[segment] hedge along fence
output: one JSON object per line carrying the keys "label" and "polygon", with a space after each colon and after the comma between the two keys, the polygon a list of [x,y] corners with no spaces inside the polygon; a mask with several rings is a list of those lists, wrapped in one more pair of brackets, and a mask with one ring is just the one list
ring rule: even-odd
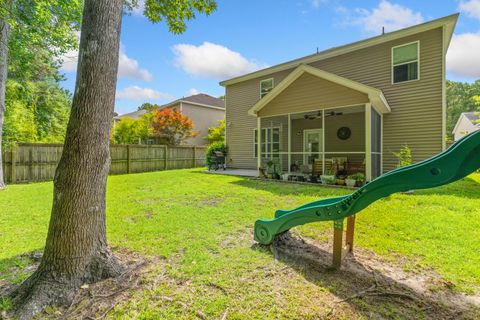
{"label": "hedge along fence", "polygon": [[[110,151],[111,159],[110,174],[123,174],[199,167],[205,166],[205,153],[206,147],[198,146],[135,145],[110,145]],[[23,183],[45,181],[53,180],[56,168],[60,160],[63,148],[63,144],[51,144],[21,143],[7,151],[3,151],[3,167],[6,183]]]}

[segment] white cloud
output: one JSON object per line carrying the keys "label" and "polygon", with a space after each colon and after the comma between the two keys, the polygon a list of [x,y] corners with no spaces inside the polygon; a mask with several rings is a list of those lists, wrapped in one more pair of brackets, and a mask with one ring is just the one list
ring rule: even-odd
{"label": "white cloud", "polygon": [[134,7],[132,11],[134,15],[141,16],[142,16],[145,8],[145,0],[138,0],[138,5],[135,7]]}
{"label": "white cloud", "polygon": [[186,93],[186,96],[190,96],[200,94],[201,92],[195,88],[193,88],[189,89]]}
{"label": "white cloud", "polygon": [[478,78],[480,77],[480,32],[475,33],[466,33],[453,36],[447,56],[446,60],[447,64],[447,70],[456,76]]}
{"label": "white cloud", "polygon": [[78,60],[78,51],[76,50],[71,50],[67,52],[60,58],[62,62],[61,66],[61,70],[65,72],[76,72],[77,68]]}
{"label": "white cloud", "polygon": [[470,0],[468,1],[461,1],[458,8],[459,10],[464,12],[469,16],[478,19],[480,19],[480,0]]}
{"label": "white cloud", "polygon": [[119,55],[119,62],[118,77],[147,81],[153,80],[152,74],[147,70],[140,67],[138,61],[127,56],[125,52],[121,48]]}
{"label": "white cloud", "polygon": [[[140,67],[138,61],[127,56],[122,46],[119,53],[119,58],[118,77],[122,78],[126,78],[145,81],[149,81],[153,80],[153,76],[149,71],[145,69]],[[70,51],[61,57],[62,63],[61,70],[65,72],[76,72],[77,68],[78,60],[78,50],[73,50],[75,51]]]}
{"label": "white cloud", "polygon": [[156,99],[171,100],[175,99],[171,95],[164,93],[158,91],[153,89],[147,88],[142,88],[138,86],[131,86],[116,92],[116,99],[135,100],[151,100]]}
{"label": "white cloud", "polygon": [[392,3],[386,0],[381,0],[378,6],[371,10],[360,8],[356,9],[357,14],[360,16],[355,20],[354,24],[358,24],[363,27],[364,31],[377,34],[382,32],[382,27],[385,27],[385,31],[389,32],[417,24],[422,23],[424,19],[421,13],[412,11],[410,8],[397,4]]}
{"label": "white cloud", "polygon": [[229,78],[255,71],[261,68],[257,63],[248,60],[239,53],[231,50],[224,46],[208,42],[205,42],[201,45],[197,46],[189,44],[178,44],[172,47],[172,50],[175,55],[175,64],[189,74],[196,76],[208,78]]}

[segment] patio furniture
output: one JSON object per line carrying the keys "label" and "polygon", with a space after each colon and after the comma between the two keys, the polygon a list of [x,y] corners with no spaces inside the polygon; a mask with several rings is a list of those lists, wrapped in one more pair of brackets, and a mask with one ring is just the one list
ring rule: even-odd
{"label": "patio furniture", "polygon": [[[312,175],[317,176],[324,174],[323,169],[323,161],[320,159],[315,159],[313,164],[312,167]],[[330,172],[333,168],[333,163],[332,159],[325,159],[325,170],[326,172]]]}
{"label": "patio furniture", "polygon": [[333,157],[332,159],[333,165],[333,169],[335,173],[336,176],[346,176],[347,174],[348,157]]}
{"label": "patio furniture", "polygon": [[209,162],[208,169],[209,171],[214,170],[216,171],[221,168],[224,170],[226,170],[226,166],[225,155],[220,151],[213,151],[213,153],[211,157]]}
{"label": "patio furniture", "polygon": [[366,172],[365,171],[365,160],[363,160],[362,163],[356,162],[352,162],[348,161],[346,167],[346,172],[349,176],[350,175],[361,172],[362,173]]}

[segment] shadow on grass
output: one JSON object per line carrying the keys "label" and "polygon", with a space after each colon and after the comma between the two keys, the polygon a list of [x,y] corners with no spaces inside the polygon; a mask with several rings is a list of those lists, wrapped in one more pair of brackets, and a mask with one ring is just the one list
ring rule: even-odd
{"label": "shadow on grass", "polygon": [[318,315],[322,318],[336,318],[336,313],[342,313],[342,304],[347,304],[366,318],[385,319],[395,318],[408,319],[426,318],[431,319],[454,319],[475,318],[480,316],[479,309],[472,309],[461,303],[452,302],[448,305],[434,294],[435,299],[418,292],[404,285],[389,277],[378,272],[356,260],[352,254],[347,256],[340,270],[331,269],[331,253],[314,245],[306,243],[303,239],[293,236],[288,232],[275,237],[273,248],[273,253],[264,246],[258,244],[252,245],[252,250],[257,250],[274,256],[276,260],[283,262],[300,274],[308,281],[323,290],[327,289],[336,297],[335,301],[329,301],[324,304],[332,306],[328,315]]}
{"label": "shadow on grass", "polygon": [[[283,182],[268,180],[261,180],[244,177],[238,177],[240,180],[229,182],[232,184],[244,187],[270,192],[279,195],[296,195],[301,194],[309,196],[313,196],[321,198],[344,195],[353,192],[353,190],[346,189],[339,187],[335,187],[312,184],[302,184]],[[466,177],[466,178],[450,184],[434,188],[418,190],[417,189],[413,195],[446,195],[472,199],[480,199],[480,183],[470,177]]]}
{"label": "shadow on grass", "polygon": [[239,180],[230,182],[232,184],[243,187],[269,192],[280,196],[289,195],[298,195],[300,194],[308,196],[312,196],[322,198],[327,197],[345,195],[354,191],[341,188],[323,186],[314,184],[302,184],[265,180],[261,180],[243,177]]}
{"label": "shadow on grass", "polygon": [[37,268],[42,256],[41,249],[37,249],[39,250],[34,250],[28,253],[21,254],[17,256],[12,257],[3,259],[0,260],[0,299],[8,293],[10,289],[24,280],[32,274]]}

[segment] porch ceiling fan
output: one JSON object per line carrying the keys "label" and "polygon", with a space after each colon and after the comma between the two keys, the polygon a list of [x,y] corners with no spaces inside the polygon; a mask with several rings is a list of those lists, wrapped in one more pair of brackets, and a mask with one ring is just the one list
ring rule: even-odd
{"label": "porch ceiling fan", "polygon": [[[304,119],[310,120],[314,120],[322,117],[322,113],[323,112],[319,111],[315,114],[308,114],[304,115]],[[343,112],[338,112],[330,111],[325,113],[325,117],[341,115],[343,115]]]}

